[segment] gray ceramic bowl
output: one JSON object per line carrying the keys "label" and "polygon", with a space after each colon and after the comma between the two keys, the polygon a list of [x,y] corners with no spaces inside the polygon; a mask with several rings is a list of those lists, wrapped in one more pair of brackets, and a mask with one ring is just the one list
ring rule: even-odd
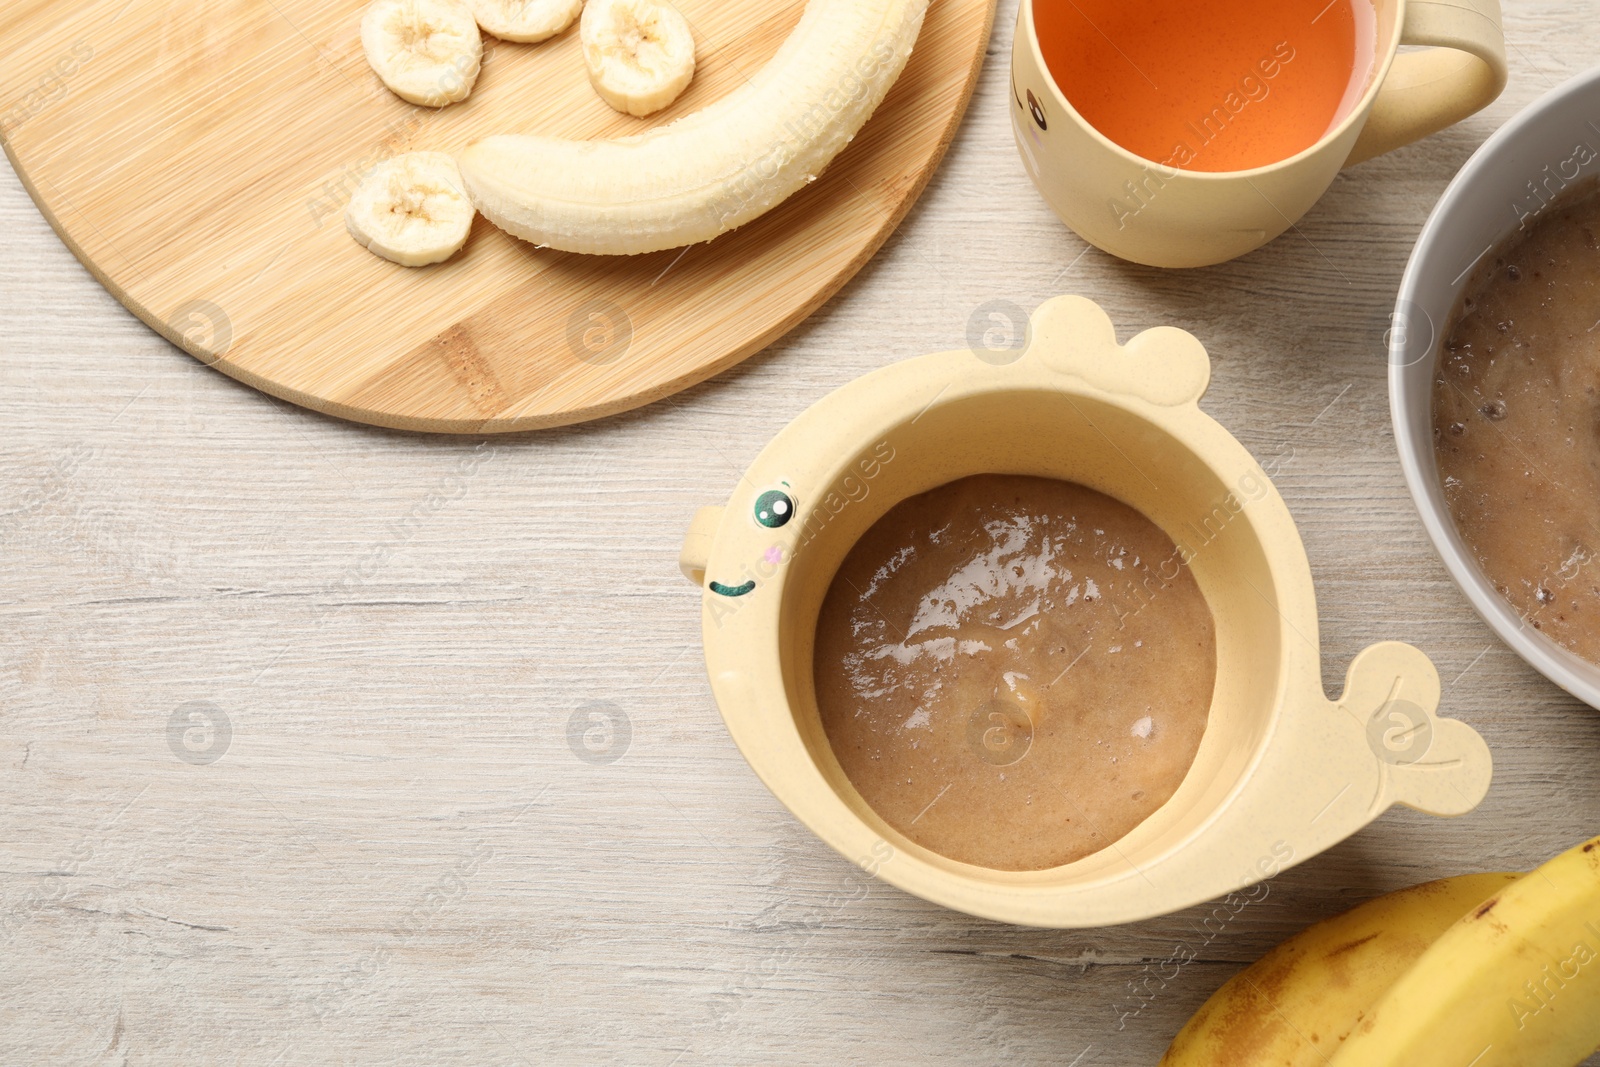
{"label": "gray ceramic bowl", "polygon": [[1442,492],[1432,441],[1431,398],[1436,358],[1474,264],[1537,215],[1545,203],[1566,188],[1600,173],[1600,72],[1597,67],[1538,99],[1499,130],[1477,151],[1449,185],[1421,233],[1403,277],[1389,335],[1389,374],[1392,418],[1403,471],[1429,535],[1453,577],[1486,622],[1515,651],[1549,679],[1592,706],[1600,707],[1600,669],[1556,645],[1530,626],[1491,586],[1456,530]]}

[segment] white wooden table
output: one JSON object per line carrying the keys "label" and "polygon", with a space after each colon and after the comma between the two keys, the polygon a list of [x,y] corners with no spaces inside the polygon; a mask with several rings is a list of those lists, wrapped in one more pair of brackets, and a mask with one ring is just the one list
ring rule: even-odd
{"label": "white wooden table", "polygon": [[[1003,2],[979,91],[949,158],[898,234],[846,290],[780,344],[732,373],[651,408],[589,426],[490,441],[414,436],[337,422],[262,396],[180,354],[119,307],[58,242],[9,169],[0,174],[0,860],[0,1064],[874,1063],[1152,1064],[1187,1016],[1229,975],[1291,932],[1379,893],[1453,872],[1530,867],[1600,829],[1600,716],[1540,679],[1478,622],[1428,545],[1402,481],[1388,426],[1381,333],[1411,243],[1450,175],[1495,127],[1535,97],[1600,59],[1600,27],[1587,0],[1506,0],[1513,82],[1501,102],[1457,129],[1349,172],[1294,234],[1235,264],[1180,274],[1129,266],[1084,246],[1034,194],[1012,147],[1005,102],[1014,2]],[[1301,526],[1319,588],[1328,687],[1370,640],[1409,639],[1435,658],[1446,686],[1444,709],[1483,732],[1499,762],[1493,793],[1475,814],[1449,823],[1402,812],[1272,882],[1269,898],[1207,934],[1204,908],[1120,929],[1050,933],[967,919],[877,883],[863,899],[837,904],[854,870],[793,820],[751,774],[722,729],[699,659],[697,596],[675,571],[679,539],[696,505],[720,502],[772,433],[835,386],[886,362],[961,345],[971,312],[995,297],[1030,306],[1063,291],[1095,297],[1125,331],[1171,324],[1197,332],[1216,360],[1207,408],[1268,463]],[[580,758],[568,739],[571,716],[594,701],[625,722],[606,762]],[[1183,942],[1199,957],[1172,977],[1142,981]]]}

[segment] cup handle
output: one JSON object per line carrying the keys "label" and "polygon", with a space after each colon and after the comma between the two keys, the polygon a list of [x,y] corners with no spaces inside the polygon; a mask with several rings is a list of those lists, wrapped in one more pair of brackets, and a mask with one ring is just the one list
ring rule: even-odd
{"label": "cup handle", "polygon": [[703,585],[706,567],[710,556],[714,537],[725,511],[725,507],[700,507],[692,520],[681,549],[679,563],[681,573],[695,585]]}
{"label": "cup handle", "polygon": [[1415,141],[1457,123],[1491,103],[1506,86],[1508,74],[1499,0],[1412,0],[1406,6],[1401,44],[1436,46],[1426,50],[1396,54],[1367,121],[1344,166],[1350,166]]}

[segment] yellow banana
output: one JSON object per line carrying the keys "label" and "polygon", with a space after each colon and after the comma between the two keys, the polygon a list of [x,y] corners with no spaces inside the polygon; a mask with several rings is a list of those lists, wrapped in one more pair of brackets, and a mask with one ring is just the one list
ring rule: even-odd
{"label": "yellow banana", "polygon": [[[1382,897],[1313,926],[1278,947],[1223,985],[1182,1029],[1161,1061],[1162,1067],[1322,1067],[1390,987],[1426,952],[1431,944],[1462,917],[1518,880],[1518,874],[1496,873],[1465,876],[1427,883]],[[1417,1059],[1415,1066],[1436,1061]]]}
{"label": "yellow banana", "polygon": [[1397,981],[1333,1059],[1331,1067],[1410,1067],[1427,1064],[1473,1067],[1573,1067],[1600,1044],[1600,838],[1596,838],[1552,860],[1477,907],[1442,934],[1405,975]]}

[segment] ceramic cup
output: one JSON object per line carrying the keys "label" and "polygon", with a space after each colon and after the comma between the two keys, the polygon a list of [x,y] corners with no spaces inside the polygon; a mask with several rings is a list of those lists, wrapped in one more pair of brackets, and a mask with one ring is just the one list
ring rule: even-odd
{"label": "ceramic cup", "polygon": [[1592,706],[1600,708],[1600,669],[1552,642],[1526,622],[1492,587],[1454,526],[1440,483],[1432,436],[1432,393],[1437,357],[1477,261],[1532,222],[1568,187],[1600,177],[1600,71],[1599,67],[1572,80],[1536,101],[1487,140],[1450,183],[1421,232],[1403,278],[1389,336],[1389,378],[1394,432],[1405,477],[1429,535],[1450,572],[1476,610],[1506,644],[1549,679]]}
{"label": "ceramic cup", "polygon": [[[1231,260],[1268,242],[1296,223],[1326,191],[1341,168],[1397,148],[1460,121],[1494,100],[1506,84],[1507,72],[1498,0],[1375,0],[1377,45],[1371,80],[1353,108],[1312,147],[1272,165],[1242,171],[1206,172],[1176,169],[1137,156],[1100,134],[1080,116],[1049,74],[1034,27],[1034,3],[1062,0],[1022,0],[1012,53],[1012,115],[1015,138],[1027,172],[1055,212],[1084,239],[1120,258],[1159,267],[1195,267]],[[1431,45],[1429,49],[1400,53],[1401,45]]]}
{"label": "ceramic cup", "polygon": [[[1489,751],[1469,725],[1437,715],[1439,678],[1424,654],[1396,641],[1373,645],[1355,658],[1338,701],[1325,696],[1310,567],[1289,511],[1250,452],[1197,406],[1211,369],[1203,346],[1181,329],[1153,328],[1119,346],[1109,318],[1089,300],[1062,296],[1036,310],[1020,349],[955,351],[906,360],[863,377],[818,402],[783,430],[752,463],[727,506],[700,509],[686,537],[680,566],[701,591],[702,634],[712,689],[731,735],[752,767],[782,803],[833,848],[871,873],[921,897],[979,916],[1048,928],[1100,926],[1149,918],[1239,890],[1333,846],[1398,802],[1439,816],[1462,814],[1483,798],[1492,772]],[[1218,666],[1209,722],[1194,762],[1174,796],[1129,834],[1089,857],[1047,871],[999,871],[951,860],[910,840],[879,817],[852,786],[831,749],[817,707],[812,666],[817,618],[834,574],[858,538],[896,502],[976,473],[1024,474],[1073,480],[1137,507],[1170,535],[1212,609]]]}

